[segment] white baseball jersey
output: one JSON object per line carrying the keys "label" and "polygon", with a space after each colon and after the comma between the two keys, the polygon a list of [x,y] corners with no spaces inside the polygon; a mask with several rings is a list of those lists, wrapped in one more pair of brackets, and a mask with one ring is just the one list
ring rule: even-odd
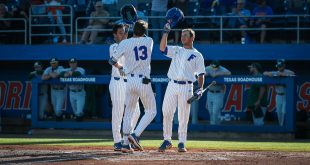
{"label": "white baseball jersey", "polygon": [[[220,120],[221,110],[223,106],[224,94],[223,92],[224,84],[215,84],[210,87],[207,94],[207,102],[206,107],[208,110],[210,118],[210,124],[212,125],[216,124],[220,124]],[[211,76],[217,73],[222,72],[229,72],[225,67],[221,66],[220,66],[216,69],[215,69],[210,65],[205,68],[207,75]]]}
{"label": "white baseball jersey", "polygon": [[47,67],[44,71],[43,75],[46,75],[52,72],[57,72],[59,75],[63,70],[64,72],[64,68],[61,66],[57,66],[56,68],[52,68],[51,66],[49,67]]}
{"label": "white baseball jersey", "polygon": [[168,46],[167,48],[167,52],[166,56],[171,58],[172,59],[171,64],[169,68],[168,75],[169,78],[173,80],[184,81],[192,81],[192,82],[196,81],[196,79],[195,75],[205,74],[205,70],[204,61],[203,57],[200,52],[198,52],[195,48],[191,49],[185,49],[184,47],[176,46]]}
{"label": "white baseball jersey", "polygon": [[[156,104],[155,99],[152,88],[150,83],[146,84],[141,83],[144,77],[150,78],[150,65],[153,46],[153,40],[149,37],[140,37],[136,38],[132,38],[124,40],[121,42],[113,54],[111,58],[118,61],[123,55],[125,57],[124,70],[127,75],[126,98],[125,103],[126,107],[123,122],[124,143],[126,146],[129,142],[127,136],[132,132],[136,134],[136,136],[140,136],[146,127],[149,125],[156,115]],[[131,122],[136,108],[137,102],[140,97],[145,109],[145,113],[136,128],[133,132],[133,126]]]}
{"label": "white baseball jersey", "polygon": [[150,78],[150,74],[151,66],[150,66],[152,50],[153,50],[153,42],[152,38],[148,37],[140,37],[136,38],[132,38],[124,40],[121,42],[113,55],[114,59],[120,60],[119,59],[123,56],[125,56],[125,62],[123,66],[124,70],[127,75],[130,74],[142,75],[147,77]]}
{"label": "white baseball jersey", "polygon": [[[286,90],[285,86],[281,85],[276,85],[276,89],[275,87],[276,91],[276,93],[285,93],[286,91]],[[288,75],[289,76],[293,76],[294,74],[295,73],[290,70],[286,69],[283,69],[285,70],[281,73],[284,73]],[[273,76],[277,76],[279,72],[280,71],[273,71],[271,72]]]}
{"label": "white baseball jersey", "polygon": [[[119,69],[114,66],[112,66],[111,80],[109,85],[109,89],[112,103],[112,131],[114,142],[115,143],[120,143],[122,139],[120,131],[121,129],[121,125],[123,117],[125,106],[125,100],[126,84],[128,84],[124,81],[127,81],[126,77],[121,77],[119,71]],[[139,103],[137,103],[135,113],[133,117],[132,122],[133,128],[135,127],[138,120],[140,116],[140,112]],[[112,57],[114,52],[116,52],[118,45],[119,44],[115,43],[110,46],[109,51],[110,57]],[[122,65],[124,64],[125,58],[123,55],[119,60],[118,63]]]}
{"label": "white baseball jersey", "polygon": [[174,46],[168,46],[164,54],[172,59],[168,73],[168,77],[172,80],[168,84],[165,94],[162,110],[163,112],[163,135],[165,140],[171,140],[172,134],[172,121],[177,107],[178,109],[178,117],[179,121],[178,134],[180,143],[185,143],[187,139],[187,128],[190,112],[190,104],[187,103],[187,101],[193,94],[193,82],[196,81],[195,75],[204,75],[205,71],[204,59],[200,52],[195,49],[185,49],[184,47]]}
{"label": "white baseball jersey", "polygon": [[[55,72],[59,74],[64,71],[66,70],[61,66],[57,66],[56,68],[52,68],[51,66],[47,68],[44,70],[44,71],[43,75],[47,75],[52,72]],[[53,88],[57,88],[62,87],[65,85],[54,84],[50,86]]]}
{"label": "white baseball jersey", "polygon": [[[64,85],[60,84],[52,84],[51,87],[51,100],[56,116],[59,117],[62,115],[62,109],[61,111],[64,101],[65,97],[65,93],[63,89],[64,89]],[[52,72],[55,72],[59,74],[64,71],[64,68],[61,66],[57,66],[57,68],[54,68],[50,67],[46,68],[43,74],[43,75],[47,75]]]}
{"label": "white baseball jersey", "polygon": [[[83,109],[84,111],[86,93],[84,89],[84,85],[82,84],[69,84],[68,86],[70,93],[69,91],[70,97],[70,102],[73,112],[76,117],[80,117],[84,115]],[[70,68],[66,68],[65,71],[68,72],[72,71],[73,72],[80,72],[80,73],[82,76],[85,75],[85,71],[83,68],[79,67],[78,67],[74,69],[74,70]]]}
{"label": "white baseball jersey", "polygon": [[[229,70],[222,66],[218,66],[220,67],[217,69],[212,69],[214,68],[210,65],[208,66],[207,66],[205,70],[208,75],[212,75],[216,73],[223,72],[229,72]],[[214,91],[218,91],[222,90],[224,85],[222,84],[217,84],[213,85],[208,89]]]}
{"label": "white baseball jersey", "polygon": [[[116,53],[118,45],[120,44],[117,43],[115,43],[110,46],[109,51],[110,57],[112,57],[114,53]],[[114,77],[121,77],[119,71],[119,69],[114,66],[112,66],[112,71],[111,76]],[[125,61],[125,57],[123,56],[119,58],[118,61],[119,64],[123,65]]]}
{"label": "white baseball jersey", "polygon": [[[285,96],[286,91],[286,87],[283,85],[276,85],[275,88],[276,94],[277,92],[276,99],[276,105],[278,120],[280,126],[283,126],[285,118],[286,110],[286,94]],[[289,76],[293,76],[294,74],[295,73],[290,70],[286,69],[281,73],[283,73],[287,74]],[[279,71],[274,71],[270,73],[275,76],[278,76]]]}
{"label": "white baseball jersey", "polygon": [[[69,89],[72,90],[79,90],[84,89],[84,85],[82,84],[72,84],[68,85]],[[80,72],[82,76],[85,75],[85,70],[83,68],[79,67],[78,67],[74,70],[73,70],[70,68],[66,68],[65,71],[68,72],[72,71],[73,72]]]}

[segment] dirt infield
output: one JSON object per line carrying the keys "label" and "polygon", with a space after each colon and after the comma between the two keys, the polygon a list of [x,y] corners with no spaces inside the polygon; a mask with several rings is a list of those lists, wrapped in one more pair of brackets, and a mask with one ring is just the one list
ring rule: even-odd
{"label": "dirt infield", "polygon": [[125,154],[113,151],[111,148],[94,146],[95,147],[67,146],[55,146],[33,145],[0,145],[0,164],[54,164],[67,165],[72,164],[77,165],[84,164],[88,165],[95,164],[115,164],[124,165],[130,164],[134,165],[139,164],[159,165],[164,164],[176,164],[180,165],[187,164],[195,165],[204,164],[215,164],[219,165],[226,164],[262,164],[266,165],[283,164],[291,164],[295,165],[309,164],[310,160],[310,152],[283,152],[261,151],[219,151],[204,149],[191,149],[186,153],[178,153],[175,148],[164,153],[157,152],[155,148],[146,148],[146,150],[142,152],[136,152],[132,154]]}

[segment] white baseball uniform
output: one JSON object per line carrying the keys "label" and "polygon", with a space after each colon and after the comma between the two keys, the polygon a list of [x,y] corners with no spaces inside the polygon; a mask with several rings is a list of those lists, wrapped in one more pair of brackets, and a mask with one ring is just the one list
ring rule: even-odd
{"label": "white baseball uniform", "polygon": [[[83,116],[84,112],[83,111],[85,103],[85,101],[86,93],[84,89],[84,85],[82,84],[70,84],[69,86],[68,84],[70,98],[70,102],[73,112],[75,116],[79,117]],[[85,71],[83,68],[79,67],[78,67],[74,70],[70,69],[72,68],[67,68],[66,71],[67,72],[71,71],[76,72],[80,72],[81,75],[85,75]]]}
{"label": "white baseball uniform", "polygon": [[[65,86],[61,84],[52,84],[51,87],[51,100],[55,113],[56,116],[59,117],[62,115],[62,110],[61,110],[64,103],[65,96],[65,92],[64,90]],[[43,75],[47,75],[52,72],[55,72],[59,74],[64,71],[64,68],[61,66],[56,66],[58,67],[54,69],[51,67],[46,68],[43,74]]]}
{"label": "white baseball uniform", "polygon": [[[280,126],[283,126],[285,117],[286,109],[286,87],[283,85],[277,85],[275,86],[276,96],[276,105],[278,120]],[[295,73],[287,69],[283,69],[285,70],[281,73],[283,73],[287,74],[289,76],[293,76],[294,74]],[[272,72],[271,72],[273,76],[278,76],[279,71],[274,71]]]}
{"label": "white baseball uniform", "polygon": [[146,78],[150,79],[150,72],[151,68],[150,65],[153,46],[153,42],[152,38],[148,37],[134,37],[129,39],[123,40],[119,45],[112,57],[116,60],[119,60],[123,55],[125,58],[125,62],[123,66],[128,79],[126,89],[126,94],[125,105],[126,105],[124,118],[123,121],[124,145],[128,145],[128,140],[127,136],[130,134],[133,127],[131,120],[133,117],[138,100],[140,98],[143,104],[145,109],[145,113],[141,119],[135,130],[131,133],[136,133],[136,136],[140,136],[147,126],[149,125],[156,115],[156,104],[155,99],[151,85],[151,83],[143,84],[141,79]]}
{"label": "white baseball uniform", "polygon": [[163,53],[168,57],[172,59],[169,69],[168,74],[169,82],[166,90],[162,108],[163,114],[163,132],[164,140],[171,140],[172,134],[172,123],[173,117],[177,107],[178,107],[178,118],[179,124],[178,131],[179,143],[185,143],[187,138],[187,128],[190,112],[190,104],[187,103],[187,101],[193,94],[193,84],[196,80],[195,75],[201,75],[205,73],[204,59],[200,52],[195,49],[185,49],[184,47],[174,46],[167,46],[167,51]]}
{"label": "white baseball uniform", "polygon": [[[224,85],[222,84],[215,84],[210,87],[207,94],[207,104],[206,108],[208,109],[210,117],[210,124],[212,125],[216,124],[220,124],[220,118],[221,110],[223,106],[224,96]],[[212,66],[210,65],[211,66],[207,66],[205,70],[206,70],[207,75],[211,76],[211,75],[222,72],[229,72],[225,67],[221,66],[219,66],[219,68],[215,70],[214,70]]]}
{"label": "white baseball uniform", "polygon": [[[126,90],[127,78],[120,75],[118,68],[114,66],[112,66],[111,81],[110,79],[109,89],[111,97],[112,105],[112,130],[114,142],[117,143],[121,142],[122,139],[120,131],[125,107],[125,94]],[[138,120],[140,116],[140,112],[139,103],[137,102],[134,114],[132,121],[133,128],[135,127]],[[114,52],[116,51],[118,45],[119,44],[115,43],[110,46],[109,53],[110,51],[110,57],[112,57]],[[118,63],[122,65],[124,64],[125,58],[123,55],[119,60]]]}

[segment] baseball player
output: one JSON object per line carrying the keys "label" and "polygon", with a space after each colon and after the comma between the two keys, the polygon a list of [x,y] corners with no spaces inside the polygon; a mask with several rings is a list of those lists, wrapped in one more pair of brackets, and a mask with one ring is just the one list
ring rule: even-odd
{"label": "baseball player", "polygon": [[[127,80],[127,77],[123,76],[121,76],[119,70],[114,66],[112,66],[111,80],[109,85],[109,89],[111,97],[112,103],[112,130],[114,142],[114,150],[117,151],[121,151],[122,145],[121,141],[122,141],[121,133],[120,132],[125,106],[125,96]],[[127,39],[128,34],[127,27],[123,24],[116,24],[113,28],[113,32],[114,38],[116,42],[110,46],[110,57],[114,56],[113,55],[113,52],[116,52],[117,47],[122,40]],[[137,102],[135,111],[132,122],[133,128],[135,127],[140,115],[139,103]],[[119,65],[123,65],[125,61],[125,57],[123,55],[118,61]]]}
{"label": "baseball player", "polygon": [[[286,89],[284,85],[277,85],[275,86],[276,94],[276,105],[278,120],[280,126],[283,126],[285,117],[286,109]],[[276,66],[278,70],[276,71],[271,71],[267,72],[267,71],[263,73],[263,75],[272,77],[275,76],[295,76],[295,73],[292,71],[286,68],[285,60],[283,59],[279,59],[281,60],[277,60]]]}
{"label": "baseball player", "polygon": [[[57,122],[58,121],[62,121],[62,110],[61,110],[64,103],[65,93],[64,89],[65,87],[64,85],[60,84],[51,84],[51,100],[56,117]],[[42,80],[46,80],[59,78],[60,73],[65,70],[64,69],[62,66],[58,66],[58,61],[56,58],[52,58],[50,61],[50,67],[46,68],[42,76]]]}
{"label": "baseball player", "polygon": [[[86,93],[84,89],[84,85],[82,84],[71,84],[69,85],[68,86],[69,90],[70,102],[73,112],[76,118],[76,121],[82,121],[83,119],[83,113],[84,115],[83,109],[84,109]],[[64,78],[65,77],[77,77],[85,75],[85,71],[83,68],[79,67],[78,68],[78,63],[76,59],[75,58],[71,58],[69,61],[69,64],[70,68],[64,69],[66,70],[62,72]]]}
{"label": "baseball player", "polygon": [[178,119],[179,123],[178,132],[178,136],[179,140],[178,149],[179,152],[186,152],[185,143],[187,139],[187,128],[190,112],[190,104],[187,103],[187,101],[193,94],[193,83],[196,79],[195,75],[198,75],[198,89],[194,93],[196,96],[197,94],[200,98],[202,94],[202,90],[204,83],[204,78],[205,70],[204,59],[201,53],[196,50],[193,46],[193,44],[195,37],[195,32],[191,29],[182,29],[181,40],[184,47],[176,46],[167,46],[167,42],[168,34],[170,30],[170,25],[168,22],[164,27],[164,33],[161,40],[160,45],[160,49],[164,55],[172,59],[167,76],[170,80],[167,87],[164,98],[163,103],[162,109],[163,115],[163,132],[164,140],[159,148],[159,152],[163,152],[167,149],[172,147],[171,139],[172,135],[172,122],[174,114],[178,107]]}
{"label": "baseball player", "polygon": [[[48,97],[47,93],[48,91],[48,85],[46,84],[40,84],[39,99],[39,120],[45,119],[44,118],[44,113],[47,105]],[[41,77],[44,71],[41,62],[38,61],[34,63],[33,68],[34,66],[34,71],[32,71],[29,75],[28,79],[31,80],[36,77]]]}
{"label": "baseball player", "polygon": [[[220,120],[219,119],[222,106],[223,108],[224,92],[225,88],[224,84],[217,84],[210,86],[210,87],[207,94],[207,104],[206,108],[208,109],[210,117],[210,123],[211,125],[220,124]],[[220,61],[216,60],[213,60],[210,65],[205,68],[206,72],[205,76],[209,76],[214,78],[220,76],[227,76],[231,75],[231,72],[224,67],[220,65]]]}
{"label": "baseball player", "polygon": [[[264,117],[266,113],[267,109],[268,102],[267,99],[267,89],[266,85],[262,84],[251,84],[250,89],[248,89],[247,94],[247,101],[246,106],[247,104],[247,109],[251,111],[254,125],[259,126],[265,125],[264,124]],[[255,62],[248,66],[248,67],[252,76],[262,76],[262,66],[258,63]]]}
{"label": "baseball player", "polygon": [[[148,28],[148,24],[144,20],[139,20],[134,24],[133,33],[133,37],[129,39],[123,40],[118,46],[112,57],[110,58],[109,63],[120,69],[119,70],[121,75],[127,75],[126,97],[125,102],[125,113],[123,121],[123,130],[124,142],[122,146],[122,152],[128,153],[132,153],[133,151],[129,144],[129,141],[142,152],[143,148],[139,143],[139,138],[142,133],[148,125],[149,125],[156,115],[156,104],[155,99],[151,85],[150,80],[150,65],[153,46],[153,42],[152,38],[146,36],[146,32]],[[135,130],[133,130],[132,120],[134,115],[137,103],[139,98],[140,98],[142,102],[145,109],[145,113],[141,119]],[[120,65],[118,62],[122,56],[125,56],[125,61],[124,65]]]}

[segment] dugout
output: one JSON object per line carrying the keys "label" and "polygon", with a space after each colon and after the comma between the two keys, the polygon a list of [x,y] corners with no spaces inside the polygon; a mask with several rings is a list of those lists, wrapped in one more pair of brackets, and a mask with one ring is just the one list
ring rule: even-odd
{"label": "dugout", "polygon": [[[1,81],[0,86],[1,90],[0,101],[1,117],[7,119],[27,119],[31,111],[30,101],[31,99],[31,82],[26,81],[28,73],[32,70],[33,62],[37,60],[42,61],[45,67],[47,66],[50,58],[55,57],[59,59],[64,67],[67,67],[67,59],[74,57],[80,61],[79,65],[85,68],[87,74],[98,75],[109,75],[111,67],[108,63],[108,45],[78,45],[80,46],[54,45],[28,46],[13,45],[11,46],[0,46],[0,67]],[[253,61],[257,61],[261,63],[265,70],[275,70],[274,63],[276,59],[287,59],[287,67],[296,73],[295,83],[296,91],[290,98],[294,100],[295,109],[291,110],[296,113],[296,117],[290,117],[293,123],[297,118],[297,123],[301,123],[307,130],[309,126],[308,116],[310,109],[310,89],[309,74],[307,69],[309,65],[309,54],[310,50],[309,45],[305,44],[295,45],[278,45],[274,44],[266,45],[194,45],[204,55],[207,66],[211,60],[217,59],[222,61],[222,65],[231,70],[233,75],[248,75],[247,65]],[[96,126],[96,123],[109,122],[111,107],[109,100],[107,85],[102,85],[100,89],[102,93],[97,98],[99,103],[97,107],[102,110],[102,116],[103,120],[91,120],[83,126],[71,121],[69,116],[68,121],[64,121],[55,125],[55,123],[45,123],[44,128],[52,127],[57,128],[76,128],[78,127],[86,129],[92,128],[99,129],[110,129],[109,125],[102,126],[102,124]],[[170,62],[166,57],[162,56],[158,49],[158,45],[154,45],[153,58],[151,65],[153,77],[165,75],[168,69]],[[212,128],[207,125],[208,113],[205,108],[205,95],[199,102],[198,122],[207,126],[200,126],[196,124],[190,124],[191,130],[221,131],[230,130],[221,126]],[[223,108],[222,115],[228,114],[233,115],[238,119],[238,111],[232,107],[228,109]],[[270,109],[271,115],[265,118],[273,125],[276,119],[274,117],[275,109]],[[161,128],[160,121],[154,121],[152,125],[147,129],[160,130]],[[263,132],[279,132],[278,126],[260,130]],[[231,124],[237,130],[239,130],[234,123],[239,121],[231,120],[227,125]],[[285,130],[292,133],[300,128],[291,130]],[[242,130],[246,132],[250,130],[256,130],[251,128]],[[162,93],[164,92],[164,88],[162,88]],[[67,106],[69,110],[70,105]]]}

